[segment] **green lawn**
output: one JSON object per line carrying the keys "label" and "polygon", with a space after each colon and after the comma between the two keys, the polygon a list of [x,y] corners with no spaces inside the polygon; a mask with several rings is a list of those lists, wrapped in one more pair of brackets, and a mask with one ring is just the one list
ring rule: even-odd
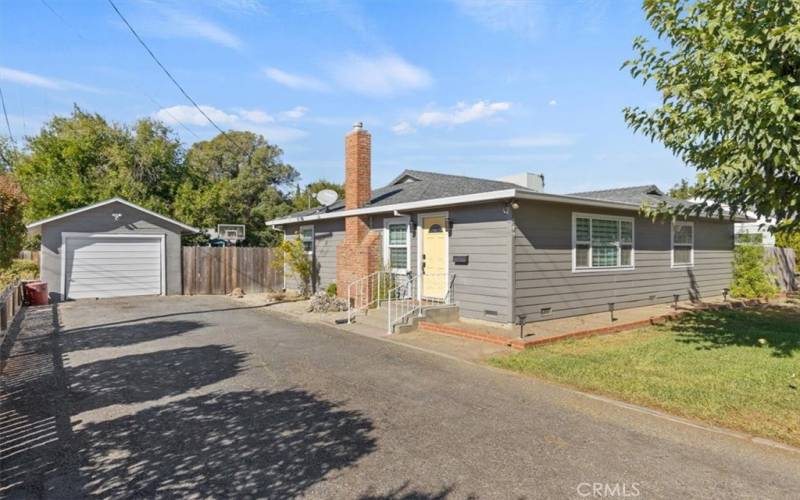
{"label": "green lawn", "polygon": [[582,389],[665,410],[675,414],[694,418],[800,446],[800,302],[795,302],[758,309],[698,313],[666,326],[648,328],[611,335],[564,341],[539,347],[509,356],[492,358],[488,361],[496,366],[576,386]]}

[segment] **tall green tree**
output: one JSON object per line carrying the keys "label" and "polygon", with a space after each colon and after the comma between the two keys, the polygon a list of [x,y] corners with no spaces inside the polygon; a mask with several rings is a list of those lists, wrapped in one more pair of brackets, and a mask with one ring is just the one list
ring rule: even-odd
{"label": "tall green tree", "polygon": [[[800,228],[800,2],[793,0],[644,0],[644,10],[648,21],[661,40],[655,46],[640,36],[634,42],[635,58],[625,63],[634,78],[653,83],[662,96],[661,105],[652,110],[635,107],[624,108],[625,120],[632,129],[661,142],[688,165],[696,169],[695,195],[714,202],[710,210],[719,214],[724,203],[737,213],[749,208],[762,215],[779,220],[771,229],[780,231]],[[679,214],[696,213],[701,209],[682,207],[671,211]],[[671,212],[664,206],[653,208],[658,213]]]}
{"label": "tall green tree", "polygon": [[266,220],[291,212],[291,207],[282,191],[298,178],[298,174],[292,166],[282,161],[282,149],[267,142],[265,138],[250,132],[231,131],[217,136],[210,140],[194,143],[186,154],[187,178],[179,188],[176,203],[176,215],[183,221],[202,228],[215,228],[217,224],[246,224],[246,245],[274,245],[278,240],[276,234],[265,226]]}
{"label": "tall green tree", "polygon": [[694,190],[687,179],[681,179],[680,183],[676,183],[669,191],[668,194],[671,198],[682,200],[688,200],[694,197]]}
{"label": "tall green tree", "polygon": [[146,119],[137,122],[133,129],[107,122],[101,115],[85,112],[76,106],[70,116],[64,117],[57,116],[46,123],[38,135],[27,138],[27,151],[14,162],[12,171],[31,201],[26,208],[26,220],[34,220],[47,217],[115,196],[121,196],[133,202],[165,214],[172,214],[172,201],[183,177],[183,152],[180,142],[166,126]]}

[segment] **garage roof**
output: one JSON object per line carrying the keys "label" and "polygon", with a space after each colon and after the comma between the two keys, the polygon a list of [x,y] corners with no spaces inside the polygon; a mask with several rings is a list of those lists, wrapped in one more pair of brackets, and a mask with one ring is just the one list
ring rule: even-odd
{"label": "garage roof", "polygon": [[45,224],[69,217],[97,208],[113,203],[120,203],[177,226],[181,228],[186,232],[193,233],[199,233],[198,229],[187,225],[144,208],[131,202],[118,197],[115,197],[110,199],[86,206],[28,224],[26,228],[30,230],[37,228]]}

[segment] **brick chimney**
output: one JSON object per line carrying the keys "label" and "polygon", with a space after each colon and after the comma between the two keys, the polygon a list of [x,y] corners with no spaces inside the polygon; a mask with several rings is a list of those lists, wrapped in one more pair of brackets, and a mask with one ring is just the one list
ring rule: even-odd
{"label": "brick chimney", "polygon": [[352,131],[346,136],[345,143],[345,209],[361,208],[371,200],[371,136],[369,132],[363,129],[363,123],[359,122],[354,125]]}
{"label": "brick chimney", "polygon": [[[368,216],[350,216],[345,218],[345,239],[337,248],[337,295],[346,299],[349,284],[378,270],[379,260],[379,240],[380,236],[378,232],[370,232]],[[353,130],[345,137],[345,211],[364,207],[371,200],[371,135],[363,127],[361,122],[354,124]],[[371,297],[359,296],[359,302],[370,301]]]}

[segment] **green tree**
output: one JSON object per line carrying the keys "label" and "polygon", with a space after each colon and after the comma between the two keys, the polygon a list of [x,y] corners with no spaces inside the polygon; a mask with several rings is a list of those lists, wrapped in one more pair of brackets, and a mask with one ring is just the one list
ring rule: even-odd
{"label": "green tree", "polygon": [[299,185],[291,197],[290,202],[293,211],[301,211],[320,206],[316,198],[316,194],[324,189],[330,189],[338,193],[340,199],[342,199],[344,192],[344,187],[340,184],[323,179],[307,184],[304,189],[300,190]]}
{"label": "green tree", "polygon": [[689,181],[685,179],[681,179],[680,183],[677,183],[669,190],[668,195],[672,198],[682,200],[688,200],[694,197],[694,191],[693,186],[690,185]]}
{"label": "green tree", "polygon": [[19,253],[23,246],[26,234],[26,230],[23,220],[23,211],[28,200],[18,183],[8,173],[0,173],[0,269],[6,268]]}
{"label": "green tree", "polygon": [[133,202],[168,215],[172,215],[172,200],[183,176],[182,151],[180,143],[168,128],[157,122],[141,119],[132,130],[117,124],[110,124],[100,115],[85,112],[76,106],[69,117],[55,117],[46,123],[38,135],[27,139],[27,151],[14,162],[13,171],[30,201],[26,209],[26,220],[34,220],[47,217],[115,196],[121,196]]}
{"label": "green tree", "polygon": [[299,176],[292,166],[283,162],[281,149],[268,143],[262,136],[249,132],[236,131],[218,135],[211,140],[198,142],[192,145],[186,155],[187,177],[179,189],[176,201],[176,214],[178,218],[197,227],[212,228],[221,223],[246,225],[246,244],[271,246],[278,242],[280,236],[265,226],[266,221],[291,211],[291,207],[281,189],[295,180]]}
{"label": "green tree", "polygon": [[799,270],[800,268],[800,230],[795,232],[784,232],[776,235],[776,245],[779,247],[790,248],[794,250],[796,262]]}
{"label": "green tree", "polygon": [[[750,209],[763,216],[773,217],[779,221],[772,230],[800,229],[800,2],[793,0],[744,0],[733,2],[729,0],[644,0],[646,18],[660,39],[659,45],[652,45],[641,36],[634,40],[635,58],[625,63],[634,78],[653,83],[662,96],[661,106],[651,110],[635,107],[624,108],[625,120],[632,129],[662,143],[687,164],[696,169],[695,196],[714,202],[709,211],[721,214],[721,204],[727,204],[734,213]],[[702,208],[681,207],[671,210],[663,205],[649,209],[656,214],[697,214]]]}
{"label": "green tree", "polygon": [[732,295],[736,297],[749,298],[770,297],[778,293],[779,289],[775,283],[774,277],[767,272],[766,267],[769,263],[765,257],[764,248],[761,244],[748,242],[746,240],[736,246],[734,250],[733,279],[731,290]]}

